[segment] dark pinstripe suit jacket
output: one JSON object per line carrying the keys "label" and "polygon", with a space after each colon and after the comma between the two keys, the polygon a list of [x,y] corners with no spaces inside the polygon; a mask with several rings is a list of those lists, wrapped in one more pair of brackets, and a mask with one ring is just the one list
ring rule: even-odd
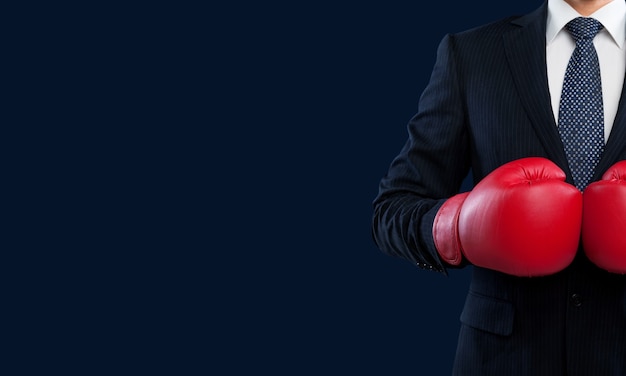
{"label": "dark pinstripe suit jacket", "polygon": [[[409,139],[381,182],[379,195],[374,199],[373,236],[380,249],[389,254],[407,259],[421,267],[446,272],[434,246],[431,233],[434,216],[445,199],[457,193],[470,168],[476,182],[502,164],[522,157],[539,156],[551,159],[571,177],[550,104],[545,59],[545,35],[547,7],[545,3],[532,14],[507,19],[464,32],[446,36],[441,43],[431,79],[420,100],[418,113],[409,123]],[[626,278],[600,270],[589,262],[580,248],[577,258],[566,270],[548,277],[521,278],[475,267],[465,306],[461,315],[461,328],[453,374],[464,375],[626,375]],[[595,174],[594,181],[613,163],[626,158],[626,96],[622,94],[619,110],[604,154]]]}

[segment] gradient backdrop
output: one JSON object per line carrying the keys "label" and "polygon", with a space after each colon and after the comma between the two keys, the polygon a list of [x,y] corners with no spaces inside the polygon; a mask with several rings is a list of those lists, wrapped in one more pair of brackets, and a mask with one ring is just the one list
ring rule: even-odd
{"label": "gradient backdrop", "polygon": [[214,81],[219,89],[215,109],[225,115],[216,127],[234,141],[225,152],[218,148],[224,139],[213,139],[215,154],[209,163],[215,180],[209,236],[227,240],[210,245],[217,261],[211,264],[209,291],[199,288],[212,305],[209,322],[211,351],[208,365],[227,369],[217,374],[320,375],[450,375],[470,269],[451,272],[448,277],[418,269],[407,262],[385,255],[376,249],[370,235],[371,203],[377,192],[378,182],[407,137],[406,124],[417,109],[418,99],[429,78],[438,44],[445,33],[459,31],[507,16],[529,12],[542,3],[491,1],[475,3],[455,0],[438,2],[353,2],[281,4],[261,3],[228,10],[229,22],[216,23],[211,46],[216,47]]}

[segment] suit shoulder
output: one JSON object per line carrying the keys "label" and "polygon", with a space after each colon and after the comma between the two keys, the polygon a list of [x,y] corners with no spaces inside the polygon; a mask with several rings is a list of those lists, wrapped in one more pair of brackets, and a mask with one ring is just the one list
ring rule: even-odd
{"label": "suit shoulder", "polygon": [[446,35],[439,47],[439,52],[443,57],[448,53],[453,53],[457,60],[463,64],[468,64],[472,62],[480,64],[493,60],[497,57],[504,58],[505,48],[504,39],[504,35],[521,27],[518,21],[521,17],[512,16],[493,22],[459,32]]}
{"label": "suit shoulder", "polygon": [[450,34],[452,36],[457,38],[461,38],[484,37],[490,35],[498,36],[511,30],[519,28],[519,25],[514,21],[519,20],[520,16],[511,16],[489,23],[485,24],[469,29],[459,32]]}

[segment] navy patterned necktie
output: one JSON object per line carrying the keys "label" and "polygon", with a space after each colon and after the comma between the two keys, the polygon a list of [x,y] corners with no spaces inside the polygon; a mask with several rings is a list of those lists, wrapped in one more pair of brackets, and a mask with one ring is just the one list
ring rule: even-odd
{"label": "navy patterned necktie", "polygon": [[559,130],[576,187],[582,191],[590,181],[604,148],[604,117],[600,71],[597,54],[593,42],[593,37],[604,27],[600,22],[592,18],[579,17],[567,23],[566,28],[576,41],[576,47],[570,59],[565,75],[560,102],[559,115]]}

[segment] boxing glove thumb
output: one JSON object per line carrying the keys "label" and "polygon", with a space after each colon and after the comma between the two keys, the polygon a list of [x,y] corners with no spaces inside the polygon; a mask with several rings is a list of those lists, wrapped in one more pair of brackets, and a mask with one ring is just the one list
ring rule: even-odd
{"label": "boxing glove thumb", "polygon": [[620,161],[608,169],[603,175],[601,180],[588,185],[583,194],[583,218],[582,237],[585,253],[592,262],[601,268],[614,273],[625,274],[626,270],[626,161]]}

